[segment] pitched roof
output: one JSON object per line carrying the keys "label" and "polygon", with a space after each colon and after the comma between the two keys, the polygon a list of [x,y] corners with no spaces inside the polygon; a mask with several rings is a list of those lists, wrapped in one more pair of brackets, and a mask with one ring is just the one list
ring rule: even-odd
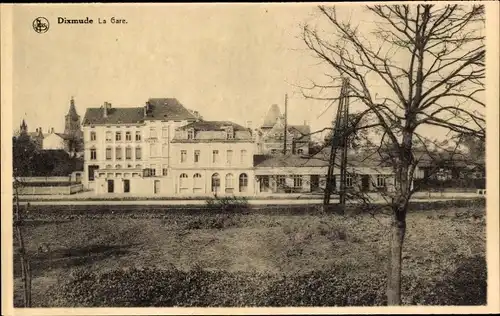
{"label": "pitched roof", "polygon": [[224,127],[228,126],[232,126],[235,132],[236,131],[245,131],[249,130],[249,129],[230,121],[209,121],[199,120],[201,121],[194,122],[186,125],[182,127],[178,128],[178,130],[187,130],[191,128],[193,128],[197,131],[222,131]]}
{"label": "pitched roof", "polygon": [[262,127],[267,127],[271,128],[272,127],[276,124],[276,122],[281,115],[280,109],[279,108],[277,104],[273,104],[269,109],[264,119],[264,121]]}
{"label": "pitched roof", "polygon": [[187,109],[175,98],[149,98],[148,102],[150,109],[147,114],[146,119],[172,120],[193,120],[197,118],[193,114]]}
{"label": "pitched roof", "polygon": [[[268,167],[272,168],[275,167],[327,167],[329,164],[330,150],[327,148],[314,155],[309,156],[305,155],[290,154],[284,155],[254,155],[254,167]],[[351,151],[348,152],[347,165],[349,167],[387,167],[387,165],[376,156],[360,152]],[[336,157],[336,166],[340,165],[340,153]]]}
{"label": "pitched roof", "polygon": [[112,108],[108,109],[107,117],[104,117],[103,114],[104,108],[88,108],[86,111],[83,122],[83,125],[102,124],[134,124],[143,122],[144,118],[144,107],[130,107],[128,108]]}

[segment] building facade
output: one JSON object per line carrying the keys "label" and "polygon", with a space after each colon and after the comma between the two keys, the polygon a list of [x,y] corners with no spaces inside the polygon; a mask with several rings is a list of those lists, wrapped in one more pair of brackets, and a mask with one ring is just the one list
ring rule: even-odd
{"label": "building facade", "polygon": [[176,179],[174,193],[181,195],[223,195],[227,194],[234,195],[255,195],[253,164],[254,146],[251,130],[229,121],[198,121],[177,129],[175,136],[172,142],[172,156],[173,160],[172,169],[173,175]]}
{"label": "building facade", "polygon": [[290,154],[305,155],[309,155],[310,133],[310,128],[305,121],[303,125],[290,125],[285,122],[286,118],[281,113],[278,105],[274,104],[269,108],[262,125],[256,131],[256,142],[259,154],[270,155]]}
{"label": "building facade", "polygon": [[173,138],[175,129],[193,122],[197,119],[195,115],[189,111],[175,99],[153,98],[147,101],[145,107],[114,108],[107,102],[99,108],[88,108],[83,123],[85,150],[84,169],[85,173],[84,182],[86,188],[95,190],[96,194],[109,193],[158,194],[168,194],[172,192],[173,185],[170,173],[171,165],[171,142]]}

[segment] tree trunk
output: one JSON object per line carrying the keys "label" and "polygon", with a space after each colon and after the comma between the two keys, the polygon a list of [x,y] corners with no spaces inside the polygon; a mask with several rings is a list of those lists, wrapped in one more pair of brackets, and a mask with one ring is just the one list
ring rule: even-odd
{"label": "tree trunk", "polygon": [[402,252],[406,226],[406,222],[404,218],[398,218],[399,216],[395,215],[392,222],[391,227],[390,251],[387,289],[387,302],[388,306],[392,306],[401,305],[401,282],[402,260]]}

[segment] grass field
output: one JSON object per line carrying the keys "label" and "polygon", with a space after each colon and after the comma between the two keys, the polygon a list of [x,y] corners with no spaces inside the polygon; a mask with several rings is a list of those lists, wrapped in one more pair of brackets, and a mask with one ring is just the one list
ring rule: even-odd
{"label": "grass field", "polygon": [[[74,269],[102,272],[125,268],[154,267],[164,269],[174,267],[186,271],[196,267],[210,270],[260,273],[276,275],[299,275],[332,267],[344,267],[352,274],[385,271],[386,259],[388,248],[388,217],[384,215],[358,215],[354,216],[330,215],[213,214],[139,214],[55,215],[31,215],[24,229],[27,250],[31,256],[33,279],[33,306],[44,306],[55,304],[48,293],[65,282]],[[457,268],[464,258],[485,254],[485,228],[484,209],[465,207],[445,210],[433,210],[409,213],[406,239],[404,247],[404,276],[411,278],[439,280],[445,273]],[[15,304],[20,304],[21,296],[18,260],[15,258]],[[405,303],[411,302],[411,293],[403,292]]]}

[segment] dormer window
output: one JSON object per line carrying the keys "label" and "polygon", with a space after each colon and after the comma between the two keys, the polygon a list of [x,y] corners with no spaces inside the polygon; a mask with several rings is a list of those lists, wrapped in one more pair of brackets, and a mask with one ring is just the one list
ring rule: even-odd
{"label": "dormer window", "polygon": [[195,136],[194,128],[193,130],[192,128],[188,130],[187,139],[194,139],[194,134]]}
{"label": "dormer window", "polygon": [[226,139],[234,139],[234,130],[232,126],[228,126],[226,129]]}

